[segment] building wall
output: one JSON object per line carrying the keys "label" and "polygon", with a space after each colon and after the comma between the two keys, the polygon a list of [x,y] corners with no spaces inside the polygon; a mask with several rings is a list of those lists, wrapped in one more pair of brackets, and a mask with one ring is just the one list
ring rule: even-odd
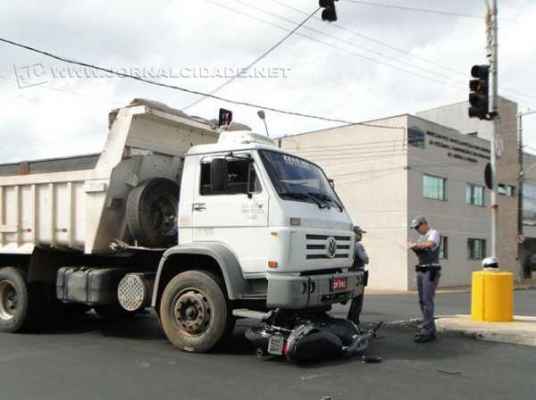
{"label": "building wall", "polygon": [[[497,161],[497,183],[514,186],[517,192],[513,197],[499,196],[497,200],[498,207],[497,254],[501,268],[512,271],[518,279],[522,277],[522,269],[518,254],[518,200],[517,195],[519,171],[519,157],[517,133],[517,104],[501,97],[499,101],[499,109],[500,119],[498,124],[497,139],[500,156]],[[468,102],[462,102],[418,113],[418,116],[437,123],[454,128],[463,134],[469,134],[477,132],[479,137],[490,140],[492,124],[488,121],[481,121],[477,119],[470,119],[467,114]]]}
{"label": "building wall", "polygon": [[[424,215],[432,226],[448,239],[447,258],[441,260],[442,269],[441,287],[463,286],[470,283],[472,271],[481,269],[481,262],[477,260],[470,260],[467,242],[469,238],[487,240],[488,255],[490,248],[490,239],[489,208],[466,204],[465,192],[467,183],[484,185],[483,174],[489,153],[470,147],[474,146],[484,149],[489,149],[489,142],[479,138],[461,134],[453,129],[420,118],[409,116],[408,127],[424,132],[425,144],[423,148],[410,146],[408,152],[408,201],[410,217]],[[428,199],[423,196],[423,178],[424,174],[447,178],[447,201]],[[408,272],[408,280],[411,289],[415,288],[415,271],[411,267]],[[408,264],[413,267],[418,262],[413,252],[408,252]],[[485,191],[486,204],[489,204],[489,191]],[[409,234],[413,240],[417,237],[416,231]],[[481,156],[476,156],[466,152],[475,152]]]}
{"label": "building wall", "polygon": [[[410,218],[420,215],[426,216],[432,225],[448,238],[448,258],[440,261],[444,268],[440,287],[470,285],[472,271],[481,269],[481,260],[469,260],[468,239],[485,239],[487,256],[491,254],[490,221],[490,192],[486,190],[486,207],[466,204],[466,187],[468,183],[484,185],[484,171],[490,155],[490,124],[467,118],[467,103],[458,103],[418,114],[418,116],[404,115],[368,122],[377,126],[352,125],[287,137],[282,140],[282,147],[319,164],[334,181],[338,192],[354,222],[368,231],[363,240],[371,259],[370,288],[404,290],[415,289],[415,277],[414,266],[417,262],[415,255],[407,249],[407,240],[416,238],[416,234],[408,229]],[[517,137],[516,104],[501,98],[499,131],[501,155],[497,167],[497,182],[514,186],[517,192],[519,171]],[[498,257],[502,267],[513,271],[518,277],[522,274],[518,252],[518,193],[511,197],[499,195]],[[431,200],[423,197],[423,174],[447,178],[448,201]],[[412,143],[416,131],[425,143],[424,149]]]}
{"label": "building wall", "polygon": [[364,244],[372,261],[369,267],[371,271],[369,287],[381,289],[408,290],[408,273],[406,242],[408,238],[407,221],[407,174],[406,115],[392,118],[370,122],[376,125],[385,125],[385,127],[371,127],[360,125],[347,126],[287,137],[282,140],[283,148],[319,164],[334,181],[336,190],[352,218],[353,222],[367,231],[364,237]]}
{"label": "building wall", "polygon": [[522,266],[525,270],[527,279],[536,274],[532,260],[536,254],[536,155],[525,153],[523,155],[523,168],[524,172],[523,177],[523,186],[525,195],[523,201],[524,216],[523,221],[523,233],[524,240],[521,244],[519,257]]}

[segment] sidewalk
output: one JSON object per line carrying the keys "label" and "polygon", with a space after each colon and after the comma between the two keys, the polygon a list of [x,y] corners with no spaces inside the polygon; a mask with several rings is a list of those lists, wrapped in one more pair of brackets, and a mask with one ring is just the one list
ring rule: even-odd
{"label": "sidewalk", "polygon": [[[411,290],[403,291],[399,290],[379,289],[367,288],[366,293],[370,295],[392,295],[415,294],[417,290]],[[438,288],[437,291],[438,294],[451,293],[466,293],[471,291],[471,286],[467,285],[465,286],[457,286]],[[528,280],[524,280],[523,282],[514,282],[514,290],[527,290],[536,289],[536,279],[532,279]]]}
{"label": "sidewalk", "polygon": [[515,316],[513,322],[500,323],[482,322],[472,321],[469,315],[453,315],[440,317],[436,321],[439,332],[447,332],[456,333],[482,340],[523,345],[532,346],[536,346],[536,317],[522,316]]}

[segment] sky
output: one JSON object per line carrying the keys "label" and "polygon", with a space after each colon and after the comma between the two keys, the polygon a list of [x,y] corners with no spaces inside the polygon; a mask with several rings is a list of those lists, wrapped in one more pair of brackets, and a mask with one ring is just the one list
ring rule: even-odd
{"label": "sky", "polygon": [[[484,19],[411,11],[340,0],[337,5],[339,19],[335,25],[313,18],[254,67],[247,77],[237,79],[217,93],[222,97],[340,120],[356,122],[404,113],[411,113],[467,99],[469,72],[472,65],[486,62]],[[194,90],[209,92],[274,45],[318,7],[317,0],[155,0],[151,1],[101,0],[72,1],[64,0],[11,0],[0,2],[0,36],[63,56]],[[0,163],[100,152],[105,141],[109,111],[128,104],[133,98],[149,98],[181,110],[197,100],[197,96],[93,72],[0,43]],[[520,110],[536,109],[536,77],[532,72],[536,63],[536,46],[532,43],[536,33],[536,0],[499,0],[500,94],[519,103]],[[377,3],[432,9],[483,17],[485,13],[485,0],[369,0]],[[220,106],[233,110],[236,120],[247,124],[257,131],[264,132],[264,127],[257,116],[258,108],[231,105],[209,98],[186,110],[191,114],[216,119]],[[270,135],[281,136],[330,127],[337,123],[284,115],[266,111]],[[536,119],[536,115],[525,118],[525,143],[536,151]]]}

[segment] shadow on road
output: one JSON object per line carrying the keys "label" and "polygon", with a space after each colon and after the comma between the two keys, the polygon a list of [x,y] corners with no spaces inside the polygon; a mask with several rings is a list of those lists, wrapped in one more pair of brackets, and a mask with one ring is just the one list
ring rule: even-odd
{"label": "shadow on road", "polygon": [[[409,327],[383,327],[379,333],[377,338],[372,340],[366,354],[383,357],[384,363],[395,360],[410,361],[427,361],[453,359],[467,356],[478,351],[472,340],[449,336],[440,336],[437,342],[424,344],[417,344],[413,342],[414,329]],[[75,335],[91,333],[108,337],[142,341],[165,342],[166,339],[157,319],[150,313],[146,313],[127,319],[109,321],[102,319],[91,312],[62,321],[61,325],[51,329],[42,330],[40,333],[44,335]],[[212,352],[216,355],[239,356],[250,355],[255,358],[255,349],[244,336],[245,332],[248,327],[255,324],[253,320],[239,320],[235,329],[233,335]],[[313,369],[349,364],[362,363],[361,354],[353,357],[317,362],[295,364],[298,368]],[[266,359],[258,362],[277,363],[287,363],[284,359],[275,357]]]}

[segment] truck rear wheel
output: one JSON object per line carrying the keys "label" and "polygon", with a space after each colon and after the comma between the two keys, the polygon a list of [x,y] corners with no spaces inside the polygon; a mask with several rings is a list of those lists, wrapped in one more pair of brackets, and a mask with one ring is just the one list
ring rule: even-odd
{"label": "truck rear wheel", "polygon": [[29,288],[21,271],[12,267],[0,268],[0,332],[18,332],[28,325],[31,320]]}
{"label": "truck rear wheel", "polygon": [[173,345],[183,350],[191,352],[207,352],[214,348],[224,337],[228,331],[231,314],[226,296],[215,275],[208,272],[202,271],[188,271],[179,274],[170,281],[164,291],[160,305],[160,313],[161,323],[167,337]]}

